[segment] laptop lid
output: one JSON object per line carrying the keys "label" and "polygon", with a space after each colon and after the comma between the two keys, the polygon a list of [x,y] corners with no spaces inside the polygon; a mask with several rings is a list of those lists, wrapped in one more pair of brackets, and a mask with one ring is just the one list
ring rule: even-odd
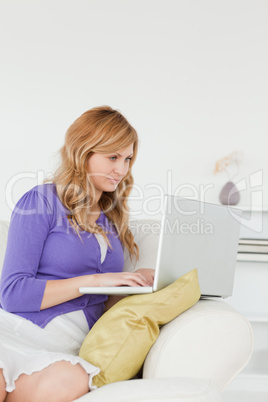
{"label": "laptop lid", "polygon": [[197,268],[201,292],[202,296],[208,296],[227,297],[232,295],[239,237],[242,211],[232,207],[202,202],[169,195],[164,195],[164,213],[162,219],[156,266],[155,279],[153,287],[154,291],[163,288],[191,270]]}

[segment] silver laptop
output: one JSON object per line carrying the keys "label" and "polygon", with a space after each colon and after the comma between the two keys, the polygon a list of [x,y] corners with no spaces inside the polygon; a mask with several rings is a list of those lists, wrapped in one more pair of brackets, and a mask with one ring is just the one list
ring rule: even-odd
{"label": "silver laptop", "polygon": [[126,286],[110,287],[82,287],[78,290],[83,294],[101,294],[114,295],[141,294],[155,292],[170,284],[180,277],[193,269],[197,268],[202,297],[227,297],[232,295],[240,229],[240,222],[242,213],[239,209],[169,195],[165,195],[163,202],[163,211],[156,262],[154,283],[152,287],[130,287]]}

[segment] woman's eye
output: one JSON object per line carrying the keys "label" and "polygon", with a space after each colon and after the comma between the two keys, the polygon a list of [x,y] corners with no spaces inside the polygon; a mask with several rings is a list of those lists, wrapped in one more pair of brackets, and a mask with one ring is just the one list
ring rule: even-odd
{"label": "woman's eye", "polygon": [[[108,158],[112,161],[118,160],[116,159],[119,157],[116,156],[112,156]],[[130,162],[132,158],[133,157],[129,157],[125,159],[126,162]]]}

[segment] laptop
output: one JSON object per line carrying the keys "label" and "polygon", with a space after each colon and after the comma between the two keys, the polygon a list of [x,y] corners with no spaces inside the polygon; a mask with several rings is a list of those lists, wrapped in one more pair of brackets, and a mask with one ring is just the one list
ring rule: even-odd
{"label": "laptop", "polygon": [[79,288],[80,293],[85,294],[127,295],[152,293],[166,287],[177,279],[197,267],[200,288],[202,297],[218,297],[225,298],[232,295],[240,230],[242,211],[236,208],[168,195],[163,196],[163,209],[156,262],[154,283],[152,287],[137,287],[122,286],[114,287],[83,287]]}

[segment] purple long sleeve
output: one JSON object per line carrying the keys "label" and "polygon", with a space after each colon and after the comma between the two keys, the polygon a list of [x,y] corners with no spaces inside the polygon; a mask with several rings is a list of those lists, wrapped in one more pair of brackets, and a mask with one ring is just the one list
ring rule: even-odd
{"label": "purple long sleeve", "polygon": [[8,240],[3,269],[3,280],[1,286],[1,302],[4,309],[10,312],[15,312],[40,311],[41,304],[46,284],[46,280],[37,278],[39,264],[46,239],[48,235],[52,217],[49,206],[45,201],[43,195],[36,191],[32,191],[25,194],[18,203],[12,215],[8,236]]}
{"label": "purple long sleeve", "polygon": [[63,279],[95,273],[123,271],[123,251],[120,241],[113,231],[103,212],[97,222],[110,229],[109,239],[113,248],[108,250],[107,255],[103,263],[101,262],[99,245],[95,236],[87,232],[81,232],[79,237],[70,225],[66,215],[67,212],[57,197],[55,186],[51,184],[37,186],[25,194],[18,202],[11,218],[7,246],[0,285],[0,297],[1,307],[7,311],[20,315],[43,327],[55,316],[80,309],[84,309],[90,328],[102,313],[106,296],[84,295],[80,297],[45,310],[40,310],[47,279]]}

